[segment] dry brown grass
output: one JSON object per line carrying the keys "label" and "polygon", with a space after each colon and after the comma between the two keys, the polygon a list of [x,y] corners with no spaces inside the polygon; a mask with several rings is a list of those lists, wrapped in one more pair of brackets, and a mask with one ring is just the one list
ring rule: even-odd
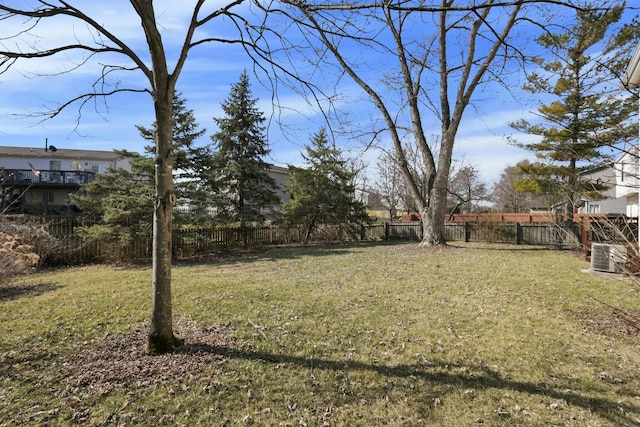
{"label": "dry brown grass", "polygon": [[[343,245],[287,248],[243,253],[241,257],[224,257],[174,268],[174,308],[177,334],[187,341],[175,354],[155,357],[144,354],[145,327],[150,308],[150,272],[146,269],[126,269],[94,266],[36,275],[11,285],[26,291],[1,300],[0,330],[5,331],[0,342],[0,425],[229,425],[352,426],[357,425],[520,426],[640,426],[640,346],[637,335],[622,322],[619,313],[640,313],[638,290],[625,281],[580,272],[588,266],[581,256],[526,247],[463,245],[425,251],[412,244],[394,245]],[[30,282],[47,284],[28,292]]]}

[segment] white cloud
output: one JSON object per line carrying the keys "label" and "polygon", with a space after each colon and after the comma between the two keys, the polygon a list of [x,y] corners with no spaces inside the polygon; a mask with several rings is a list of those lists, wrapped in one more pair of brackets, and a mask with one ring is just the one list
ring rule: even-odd
{"label": "white cloud", "polygon": [[[49,78],[28,79],[23,74],[56,74],[83,60],[82,54],[69,54],[43,61],[21,62],[16,69],[0,75],[0,145],[40,145],[46,136],[52,144],[68,148],[90,147],[103,149],[124,148],[140,151],[144,145],[135,128],[136,124],[147,126],[153,122],[153,112],[149,97],[144,95],[119,96],[108,99],[108,107],[99,107],[104,119],[90,107],[84,110],[78,131],[82,137],[74,133],[78,109],[72,108],[53,120],[38,124],[36,119],[17,118],[14,114],[34,111],[49,101],[62,102],[87,90],[100,74],[103,63],[127,64],[128,60],[115,56],[96,58],[71,73]],[[514,134],[522,142],[530,140],[531,136],[517,133],[508,126],[508,122],[529,117],[536,106],[525,108],[512,97],[487,89],[476,102],[476,111],[471,106],[467,111],[458,135],[455,156],[475,165],[481,171],[484,181],[494,181],[506,166],[514,164],[531,154],[508,144],[504,135]],[[251,60],[236,46],[225,44],[207,44],[192,50],[178,84],[178,88],[188,100],[188,108],[193,109],[200,126],[208,129],[208,136],[216,130],[212,117],[222,117],[220,105],[243,70],[253,71]],[[259,80],[251,77],[253,94],[260,99],[258,107],[272,120],[269,129],[272,160],[279,164],[301,164],[301,153],[311,137],[324,123],[324,118],[316,105],[293,91],[279,88],[277,102],[285,109],[273,111],[270,88],[261,86]],[[144,60],[148,55],[139,19],[126,0],[94,2],[84,0],[75,2],[98,22],[135,48]],[[354,127],[370,125],[381,116],[357,85],[346,78],[338,87],[332,86],[330,75],[314,75],[314,82],[330,88],[337,96],[332,106],[352,121]],[[166,44],[169,62],[174,61],[196,1],[154,0],[157,20]],[[55,46],[64,42],[79,40],[91,40],[92,34],[84,25],[72,25],[66,20],[54,21],[42,20],[41,32],[25,38],[24,43],[37,43],[41,46]],[[148,83],[140,72],[127,72],[117,76],[124,86],[147,87]],[[220,35],[232,28],[229,24],[218,20],[202,30],[198,36]],[[0,31],[0,39],[23,28],[23,23],[4,21]],[[372,149],[362,156],[373,167],[377,161],[378,152]],[[356,154],[360,148],[358,141],[337,141]],[[227,5],[228,1],[206,1],[208,11]],[[425,131],[428,137],[438,133],[438,123],[431,122]],[[305,62],[295,65],[312,70],[315,64]],[[369,62],[370,68],[384,66],[377,62]],[[249,7],[242,4],[242,11]],[[364,56],[369,52],[358,52]]]}

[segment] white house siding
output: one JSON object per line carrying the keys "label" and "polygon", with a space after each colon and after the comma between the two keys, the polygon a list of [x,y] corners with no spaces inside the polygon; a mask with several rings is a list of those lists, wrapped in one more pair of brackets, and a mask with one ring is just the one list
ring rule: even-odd
{"label": "white house siding", "polygon": [[626,215],[629,217],[634,217],[632,218],[638,217],[639,213],[638,206],[638,194],[636,193],[626,198]]}
{"label": "white house siding", "polygon": [[639,213],[638,202],[638,192],[640,192],[638,162],[638,148],[634,146],[618,158],[614,163],[614,168],[616,175],[616,187],[615,196],[620,199],[625,200],[625,211],[627,216],[632,217],[637,217]]}
{"label": "white house siding", "polygon": [[85,170],[90,172],[103,173],[110,169],[122,168],[130,171],[130,165],[128,159],[119,159],[117,155],[112,151],[57,149],[54,151],[44,148],[33,148],[0,146],[0,167],[7,169],[30,169],[29,162],[38,170],[51,170],[52,162],[59,162],[60,170],[74,170],[78,169],[72,164],[75,162],[81,165],[81,170]]}
{"label": "white house siding", "polygon": [[614,168],[616,173],[616,197],[626,197],[638,193],[639,186],[638,175],[638,152],[637,147],[633,147],[617,159],[614,164]]}
{"label": "white house siding", "polygon": [[267,172],[270,177],[274,179],[277,185],[276,193],[281,202],[282,203],[286,203],[289,199],[289,195],[285,188],[288,182],[289,178],[288,168],[285,168],[273,165],[270,165],[270,168]]}
{"label": "white house siding", "polygon": [[[53,147],[47,147],[35,148],[0,146],[0,172],[3,176],[11,174],[14,183],[4,180],[5,186],[0,181],[0,208],[4,208],[11,199],[17,195],[21,195],[20,212],[33,213],[62,214],[67,213],[70,203],[69,194],[77,189],[79,184],[83,183],[86,178],[113,169],[122,168],[130,171],[130,162],[126,159],[120,159],[118,155],[112,151],[57,149]],[[23,183],[19,182],[21,176],[25,178]],[[37,172],[32,172],[32,166]],[[10,205],[15,209],[15,204]]]}
{"label": "white house siding", "polygon": [[[630,179],[625,182],[622,180],[618,182],[620,189],[620,194],[624,193],[627,200],[627,215],[631,217],[636,217],[640,218],[639,197],[640,186],[638,186],[638,163],[639,159],[638,147],[636,144],[629,152],[621,156],[622,166],[628,165],[633,179]],[[629,63],[626,71],[623,77],[622,82],[627,89],[631,90],[640,88],[640,45],[639,45]],[[617,175],[621,178],[625,178],[624,172]]]}
{"label": "white house siding", "polygon": [[620,214],[625,213],[627,206],[627,200],[626,195],[622,196],[618,196],[617,176],[615,167],[611,166],[603,166],[586,172],[581,175],[583,181],[602,184],[607,184],[612,187],[602,193],[605,197],[600,200],[584,200],[584,205],[578,209],[578,213],[601,214]]}

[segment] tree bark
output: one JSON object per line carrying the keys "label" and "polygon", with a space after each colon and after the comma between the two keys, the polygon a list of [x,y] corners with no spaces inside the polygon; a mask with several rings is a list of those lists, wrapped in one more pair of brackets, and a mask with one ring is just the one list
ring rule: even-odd
{"label": "tree bark", "polygon": [[148,340],[148,352],[155,354],[170,352],[182,342],[173,335],[172,316],[171,269],[172,261],[172,216],[175,197],[172,172],[173,168],[172,129],[172,92],[157,90],[154,95],[154,101],[157,123],[157,133],[155,167],[156,193],[154,203],[153,232],[153,303],[151,324]]}
{"label": "tree bark", "polygon": [[444,190],[436,184],[432,189],[430,199],[428,205],[422,208],[420,212],[423,231],[422,239],[419,246],[442,246],[446,245],[446,241],[444,233],[444,219],[446,212],[446,179]]}
{"label": "tree bark", "polygon": [[174,162],[173,143],[173,102],[175,79],[179,72],[178,67],[173,75],[169,73],[162,38],[156,26],[156,20],[152,2],[148,0],[130,0],[140,17],[146,36],[152,63],[152,72],[148,76],[151,83],[156,121],[155,188],[153,227],[153,276],[152,280],[153,292],[152,316],[147,346],[147,351],[152,354],[168,353],[183,342],[173,335],[172,314],[171,270],[172,264],[172,214],[176,199],[173,181],[173,166]]}

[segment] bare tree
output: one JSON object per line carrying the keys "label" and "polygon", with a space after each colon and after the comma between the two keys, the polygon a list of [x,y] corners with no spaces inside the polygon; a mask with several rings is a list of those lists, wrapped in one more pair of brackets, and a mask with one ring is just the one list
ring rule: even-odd
{"label": "bare tree", "polygon": [[495,209],[502,212],[518,213],[527,212],[531,209],[531,194],[519,191],[517,187],[517,181],[521,178],[518,172],[522,164],[527,164],[528,160],[524,160],[513,166],[507,166],[502,172],[498,181],[494,186],[490,197]]}
{"label": "bare tree", "polygon": [[384,150],[376,165],[377,176],[374,186],[375,193],[379,196],[381,204],[387,211],[391,220],[397,215],[397,211],[401,209],[405,206],[404,201],[404,196],[406,193],[406,187],[400,170],[394,155]]}
{"label": "bare tree", "polygon": [[[66,0],[49,1],[39,0],[26,3],[12,2],[16,7],[0,1],[0,74],[4,74],[19,62],[73,57],[78,60],[64,72],[72,73],[88,64],[99,65],[101,69],[93,85],[84,92],[43,113],[45,118],[53,118],[63,110],[73,106],[78,106],[78,117],[85,106],[123,92],[143,92],[150,95],[154,106],[156,128],[155,153],[155,194],[153,228],[153,306],[147,351],[155,354],[170,351],[181,342],[173,333],[171,297],[172,227],[172,212],[176,199],[172,177],[174,158],[172,147],[172,102],[176,86],[190,51],[195,47],[210,42],[246,44],[241,32],[248,27],[234,10],[244,1],[236,0],[211,9],[206,0],[195,0],[188,25],[184,29],[183,40],[175,58],[170,58],[157,19],[153,0],[129,0],[131,11],[120,11],[120,13],[135,13],[140,21],[140,27],[146,43],[140,45],[117,35],[117,31],[102,24],[104,17],[100,14],[109,6],[79,1],[77,6]],[[68,22],[67,42],[48,47],[40,41],[48,39],[47,26],[57,20]],[[237,24],[238,37],[225,39],[207,36],[218,31],[202,31],[222,19],[228,19]],[[145,77],[146,84],[141,87],[120,85],[120,81],[136,81],[121,74],[134,71]],[[85,38],[76,33],[75,27],[89,29]]]}
{"label": "bare tree", "polygon": [[453,168],[447,189],[449,200],[448,206],[450,217],[457,212],[469,213],[473,211],[475,203],[488,200],[486,184],[481,181],[479,171],[472,165],[460,163],[458,167]]}
{"label": "bare tree", "polygon": [[[370,102],[377,108],[379,120],[373,123],[370,131],[376,139],[382,135],[388,135],[397,157],[408,190],[421,215],[424,233],[421,245],[445,245],[444,230],[448,184],[454,144],[464,114],[479,86],[489,80],[502,83],[510,59],[523,55],[511,44],[510,35],[520,19],[530,25],[541,13],[533,8],[542,4],[549,8],[566,3],[525,0],[498,2],[491,0],[476,2],[456,2],[449,0],[431,2],[396,0],[366,3],[350,1],[342,2],[284,0],[288,7],[279,11],[298,25],[287,27],[289,31],[300,31],[309,45],[287,45],[287,56],[297,68],[310,57],[309,51],[314,53],[313,58],[321,57],[326,68],[347,76],[361,88]],[[412,172],[406,150],[407,144],[417,147],[426,182],[425,191],[421,191],[419,178]],[[428,140],[426,130],[438,126],[437,140]],[[314,68],[315,75],[326,75]],[[284,32],[282,38],[286,40],[291,39]],[[292,54],[297,48],[300,56]]]}

